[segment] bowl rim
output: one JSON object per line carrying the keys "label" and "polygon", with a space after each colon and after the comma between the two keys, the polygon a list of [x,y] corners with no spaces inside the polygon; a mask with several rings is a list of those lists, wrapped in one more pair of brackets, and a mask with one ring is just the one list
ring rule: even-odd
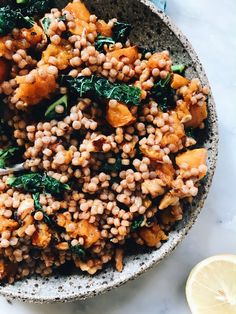
{"label": "bowl rim", "polygon": [[[146,261],[144,266],[138,270],[127,274],[126,278],[118,280],[115,284],[112,280],[99,288],[101,289],[95,288],[88,292],[79,293],[79,291],[75,294],[67,295],[66,300],[64,297],[55,299],[56,298],[50,297],[46,298],[38,296],[25,295],[17,294],[13,292],[2,290],[0,285],[0,294],[10,300],[17,300],[30,303],[45,303],[66,302],[70,302],[78,300],[82,300],[105,293],[124,284],[130,280],[133,280],[143,273],[160,263],[163,259],[170,255],[177,246],[186,236],[199,215],[210,190],[204,193],[199,201],[196,209],[184,227],[178,230],[177,236],[172,239],[172,241],[167,241],[168,245],[168,249],[159,257]],[[195,69],[198,75],[204,83],[208,85],[210,89],[209,82],[203,67],[192,45],[187,38],[167,14],[159,9],[149,0],[134,0],[143,4],[162,20],[163,23],[169,28],[182,44],[189,55],[191,59],[195,61]],[[218,122],[215,102],[212,93],[210,94],[211,106],[211,112],[214,122],[211,130],[213,135],[212,138],[211,148],[212,152],[211,163],[211,168],[208,173],[206,186],[210,188],[216,167],[218,151],[218,143],[219,139],[218,126]]]}

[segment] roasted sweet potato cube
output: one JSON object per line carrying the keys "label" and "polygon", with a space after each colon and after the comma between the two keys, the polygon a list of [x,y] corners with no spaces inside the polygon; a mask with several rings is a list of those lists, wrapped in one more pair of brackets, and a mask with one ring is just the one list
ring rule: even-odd
{"label": "roasted sweet potato cube", "polygon": [[103,20],[99,20],[96,22],[97,32],[98,33],[104,36],[111,37],[112,37],[112,29],[110,25],[108,24]]}
{"label": "roasted sweet potato cube", "polygon": [[85,237],[85,247],[87,248],[94,244],[95,243],[100,239],[100,231],[92,224],[91,224],[86,220],[81,220],[78,224],[78,234],[81,236]]}
{"label": "roasted sweet potato cube", "polygon": [[70,12],[75,18],[80,19],[84,21],[89,22],[90,18],[90,13],[86,7],[85,4],[79,1],[80,2],[76,2],[70,3],[66,6],[64,10]]}
{"label": "roasted sweet potato cube", "polygon": [[52,236],[48,226],[44,223],[40,223],[37,228],[36,232],[33,234],[32,241],[32,245],[41,248],[45,248],[49,245]]}
{"label": "roasted sweet potato cube", "polygon": [[89,25],[86,21],[78,19],[76,19],[75,22],[75,27],[70,27],[70,29],[69,29],[72,34],[77,35],[82,35],[82,34],[85,29],[87,30],[89,29]]}
{"label": "roasted sweet potato cube", "polygon": [[191,113],[190,113],[188,104],[187,103],[183,101],[179,101],[177,104],[176,109],[177,116],[181,123],[186,123],[192,119]]}
{"label": "roasted sweet potato cube", "polygon": [[201,165],[206,165],[207,154],[207,150],[204,148],[198,148],[200,149],[189,150],[183,153],[178,155],[176,158],[176,163],[181,169],[181,165],[186,164],[188,167],[188,169],[194,168],[198,168]]}
{"label": "roasted sweet potato cube", "polygon": [[143,154],[145,156],[149,158],[154,161],[161,161],[164,159],[162,159],[164,155],[163,152],[153,150],[153,149],[141,146],[140,145],[140,150]]}
{"label": "roasted sweet potato cube", "polygon": [[168,239],[168,238],[164,232],[157,223],[155,223],[149,228],[145,227],[140,229],[139,234],[139,235],[147,246],[152,247],[156,247],[160,245],[161,241],[164,241]]}
{"label": "roasted sweet potato cube", "polygon": [[29,29],[26,28],[20,29],[20,35],[19,35],[21,39],[24,39],[28,41],[26,42],[29,42],[31,46],[34,46],[41,42],[43,38],[44,35],[45,37],[43,29],[36,23],[35,23],[33,27]]}
{"label": "roasted sweet potato cube", "polygon": [[189,80],[182,76],[178,74],[175,73],[172,75],[171,86],[173,89],[178,89],[183,86],[185,86],[189,84]]}
{"label": "roasted sweet potato cube", "polygon": [[169,186],[174,178],[175,174],[175,170],[172,164],[168,164],[166,163],[160,164],[161,163],[157,164],[157,168],[156,172],[158,177]]}
{"label": "roasted sweet potato cube", "polygon": [[61,45],[50,44],[46,47],[48,48],[43,52],[43,59],[46,64],[48,64],[50,56],[51,57],[56,57],[57,61],[57,66],[59,70],[63,70],[67,68],[69,64],[71,57],[72,59],[72,54],[66,47]]}
{"label": "roasted sweet potato cube", "polygon": [[18,227],[18,222],[14,221],[16,220],[5,218],[7,217],[1,216],[0,217],[0,233],[7,230],[13,231],[14,230]]}
{"label": "roasted sweet potato cube", "polygon": [[127,57],[129,59],[129,63],[131,64],[135,62],[138,58],[138,50],[136,46],[131,46],[133,47],[124,48],[115,50],[109,53],[108,52],[108,57],[113,58],[113,57],[120,61],[123,57]]}
{"label": "roasted sweet potato cube", "polygon": [[109,106],[107,112],[106,118],[108,122],[112,127],[116,128],[132,124],[133,123],[137,120],[136,119],[132,114],[127,106],[121,103],[116,103],[118,104],[114,107]]}
{"label": "roasted sweet potato cube", "polygon": [[161,201],[159,205],[159,209],[162,210],[170,206],[177,204],[179,200],[179,197],[178,197],[170,192],[166,193],[168,194],[165,194]]}
{"label": "roasted sweet potato cube", "polygon": [[202,106],[194,105],[190,107],[190,113],[192,117],[190,120],[185,123],[186,128],[187,127],[191,127],[195,128],[199,127],[202,123],[207,117],[208,115],[207,110],[207,106],[205,101],[204,104]]}

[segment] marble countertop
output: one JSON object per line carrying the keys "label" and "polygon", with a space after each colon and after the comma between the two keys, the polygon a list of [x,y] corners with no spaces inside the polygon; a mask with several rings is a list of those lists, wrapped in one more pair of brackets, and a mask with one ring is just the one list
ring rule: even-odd
{"label": "marble countertop", "polygon": [[235,191],[236,181],[236,80],[235,75],[236,61],[235,57],[236,45],[236,23],[235,16],[236,4],[235,0],[190,0],[186,1],[180,0],[168,0],[167,12],[186,35],[192,43],[204,66],[210,82],[216,102],[219,120],[220,138],[218,164],[211,191],[199,218],[187,237],[170,256],[159,265],[136,280],[104,295],[85,301],[80,301],[69,304],[37,305],[19,303],[17,302],[9,303],[4,298],[0,298],[0,313],[15,314],[123,314],[131,313],[140,314],[146,313],[151,314],[186,314],[190,313],[186,302],[184,290],[186,279],[193,266],[201,260],[212,255],[222,253],[236,253],[236,195]]}

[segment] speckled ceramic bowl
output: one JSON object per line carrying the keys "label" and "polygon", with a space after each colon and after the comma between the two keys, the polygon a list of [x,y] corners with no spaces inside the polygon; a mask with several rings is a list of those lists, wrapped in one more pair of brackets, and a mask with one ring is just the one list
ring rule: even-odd
{"label": "speckled ceramic bowl", "polygon": [[[200,212],[208,193],[212,180],[216,164],[218,138],[217,123],[217,119],[214,101],[210,93],[208,106],[209,112],[208,127],[204,145],[208,150],[208,163],[209,169],[208,174],[201,187],[198,195],[195,199],[191,207],[185,212],[183,220],[178,223],[174,231],[169,234],[169,240],[159,249],[144,253],[136,253],[126,257],[124,269],[122,273],[118,273],[110,266],[95,276],[92,277],[86,274],[79,273],[68,276],[52,276],[48,278],[41,278],[35,277],[18,282],[13,285],[0,286],[0,293],[10,299],[17,299],[29,302],[35,302],[39,303],[60,301],[64,302],[91,297],[117,287],[131,279],[135,278],[139,275],[158,263],[168,255],[184,238],[195,221]],[[132,24],[133,28],[131,40],[140,45],[150,47],[155,47],[159,50],[164,49],[170,50],[172,57],[175,62],[182,62],[188,65],[187,76],[192,77],[199,77],[203,84],[208,84],[207,78],[195,52],[189,42],[165,14],[157,10],[149,1],[141,0],[87,0],[86,3],[92,12],[105,19],[116,17],[120,20],[127,21]],[[58,6],[62,6],[69,1],[64,0],[58,0]]]}

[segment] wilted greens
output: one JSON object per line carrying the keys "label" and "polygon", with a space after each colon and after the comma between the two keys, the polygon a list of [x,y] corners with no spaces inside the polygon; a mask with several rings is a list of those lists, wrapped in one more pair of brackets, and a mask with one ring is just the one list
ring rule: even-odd
{"label": "wilted greens", "polygon": [[10,160],[11,160],[13,156],[14,157],[16,153],[19,149],[19,147],[8,147],[4,149],[0,149],[0,168],[4,168],[8,165]]}
{"label": "wilted greens", "polygon": [[[51,120],[52,119],[54,119],[59,118],[65,115],[68,105],[68,96],[66,95],[64,95],[56,101],[54,102],[50,105],[45,113],[45,117]],[[58,105],[60,105],[64,107],[64,113],[60,114],[55,111],[55,110]]]}
{"label": "wilted greens", "polygon": [[115,42],[121,42],[123,45],[126,42],[130,34],[131,30],[131,25],[127,23],[117,22],[115,22],[113,27],[112,30],[113,34],[113,38]]}

